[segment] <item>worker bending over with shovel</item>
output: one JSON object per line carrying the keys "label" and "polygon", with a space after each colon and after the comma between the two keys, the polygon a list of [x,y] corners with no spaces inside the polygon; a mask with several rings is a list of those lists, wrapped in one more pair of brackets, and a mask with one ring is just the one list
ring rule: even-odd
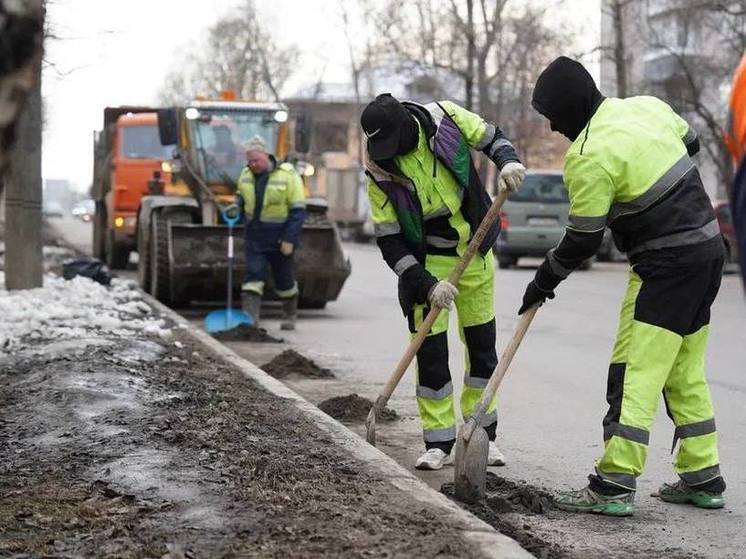
{"label": "worker bending over with shovel", "polygon": [[[499,188],[503,191],[516,191],[526,173],[513,147],[500,130],[477,115],[447,101],[422,105],[399,101],[389,94],[381,94],[362,113],[361,124],[367,139],[366,173],[368,177],[368,191],[377,242],[385,261],[399,277],[398,292],[400,305],[407,319],[410,332],[415,333],[433,304],[449,310],[455,300],[459,321],[461,338],[466,348],[466,371],[460,406],[464,415],[470,414],[497,363],[494,305],[494,264],[491,250],[499,231],[499,223],[495,224],[465,271],[457,287],[445,280],[456,265],[491,204],[472,163],[470,148],[479,149],[500,168]],[[417,353],[417,400],[423,427],[426,451],[416,462],[416,468],[436,470],[452,462],[451,451],[455,441],[456,429],[447,339],[448,313],[442,312]],[[492,401],[484,425],[489,437],[489,465],[504,465],[504,459],[495,442],[497,422],[496,402]]]}
{"label": "worker bending over with shovel", "polygon": [[649,431],[655,417],[661,392],[675,427],[672,450],[679,443],[674,465],[679,481],[661,486],[658,494],[663,501],[707,508],[722,508],[725,483],[720,472],[713,407],[704,372],[704,355],[709,329],[710,309],[720,285],[724,253],[719,227],[692,156],[700,150],[696,132],[665,103],[655,97],[604,98],[583,65],[562,56],[550,64],[538,78],[533,95],[533,107],[550,121],[551,127],[573,141],[565,156],[564,179],[570,198],[569,224],[559,245],[550,251],[526,289],[519,315],[538,302],[553,298],[555,287],[586,259],[593,256],[602,242],[605,227],[609,225],[618,248],[628,255],[631,265],[628,288],[622,304],[618,333],[609,368],[607,395],[609,409],[603,421],[604,449],[586,488],[559,497],[555,502],[563,510],[622,516],[633,514],[636,478],[642,473],[647,455]]}
{"label": "worker bending over with shovel", "polygon": [[305,216],[305,197],[302,179],[291,163],[280,163],[269,153],[265,141],[256,135],[245,144],[247,164],[239,176],[237,187],[237,203],[243,211],[245,218],[245,246],[246,270],[242,288],[242,309],[259,323],[262,297],[269,266],[272,270],[275,291],[282,302],[281,330],[294,330],[295,326],[299,291],[295,277],[293,258],[300,237]]}

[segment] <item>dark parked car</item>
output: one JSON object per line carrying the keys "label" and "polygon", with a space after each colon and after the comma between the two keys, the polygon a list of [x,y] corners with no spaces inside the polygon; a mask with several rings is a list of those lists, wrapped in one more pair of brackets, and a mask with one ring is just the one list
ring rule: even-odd
{"label": "dark parked car", "polygon": [[[504,205],[501,214],[502,230],[495,246],[499,267],[504,269],[517,264],[519,258],[525,256],[542,257],[552,248],[556,246],[564,234],[569,208],[569,199],[560,171],[528,171],[519,191],[510,195]],[[580,269],[589,269],[593,260],[587,260]]]}

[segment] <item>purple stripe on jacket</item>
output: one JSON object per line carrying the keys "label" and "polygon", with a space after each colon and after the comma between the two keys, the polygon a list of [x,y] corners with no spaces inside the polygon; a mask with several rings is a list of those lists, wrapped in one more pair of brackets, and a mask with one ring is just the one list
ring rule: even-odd
{"label": "purple stripe on jacket", "polygon": [[381,189],[389,198],[395,208],[406,211],[417,212],[417,207],[412,194],[408,191],[406,186],[393,181],[380,181],[377,184]]}

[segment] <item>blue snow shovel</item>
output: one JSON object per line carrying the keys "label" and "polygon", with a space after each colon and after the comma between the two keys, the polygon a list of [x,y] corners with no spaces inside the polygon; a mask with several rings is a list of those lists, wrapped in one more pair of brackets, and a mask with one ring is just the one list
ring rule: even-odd
{"label": "blue snow shovel", "polygon": [[228,258],[227,299],[226,309],[217,310],[209,313],[205,319],[205,328],[208,333],[215,333],[230,330],[242,324],[252,325],[256,322],[254,317],[242,311],[232,308],[233,304],[233,266],[234,252],[233,229],[240,217],[240,210],[236,204],[230,204],[221,210],[222,217],[227,224],[229,233],[228,240]]}

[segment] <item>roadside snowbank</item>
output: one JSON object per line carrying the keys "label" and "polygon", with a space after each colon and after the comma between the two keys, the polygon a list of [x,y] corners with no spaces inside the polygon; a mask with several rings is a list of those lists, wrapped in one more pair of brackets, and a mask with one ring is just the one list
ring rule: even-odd
{"label": "roadside snowbank", "polygon": [[4,274],[0,291],[0,356],[22,349],[28,345],[44,341],[99,337],[126,337],[135,333],[158,336],[169,340],[171,333],[164,320],[155,317],[152,310],[141,297],[132,281],[114,279],[108,288],[87,278],[79,277],[69,280],[50,275],[45,276],[43,288],[9,292],[4,289]]}

